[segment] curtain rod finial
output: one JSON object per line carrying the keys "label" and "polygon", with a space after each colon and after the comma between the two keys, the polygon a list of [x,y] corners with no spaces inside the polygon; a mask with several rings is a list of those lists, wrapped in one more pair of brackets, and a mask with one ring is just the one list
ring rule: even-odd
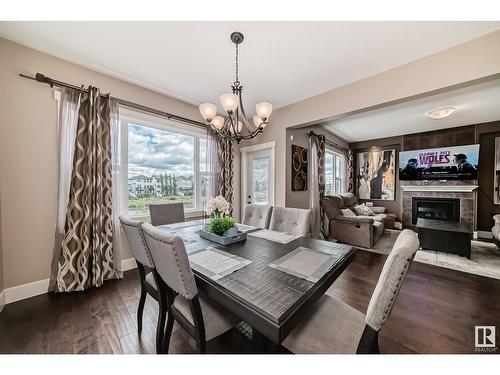
{"label": "curtain rod finial", "polygon": [[40,73],[36,73],[35,78],[38,82],[46,83],[50,85],[52,89],[53,86],[53,83],[51,79],[48,77]]}

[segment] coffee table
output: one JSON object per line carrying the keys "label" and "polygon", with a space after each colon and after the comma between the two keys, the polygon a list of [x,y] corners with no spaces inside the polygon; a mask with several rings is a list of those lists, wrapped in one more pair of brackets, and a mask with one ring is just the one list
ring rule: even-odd
{"label": "coffee table", "polygon": [[422,249],[433,250],[457,254],[466,257],[470,260],[471,254],[471,242],[473,235],[472,227],[466,223],[430,219],[418,218],[416,227],[417,226],[419,233],[420,244]]}

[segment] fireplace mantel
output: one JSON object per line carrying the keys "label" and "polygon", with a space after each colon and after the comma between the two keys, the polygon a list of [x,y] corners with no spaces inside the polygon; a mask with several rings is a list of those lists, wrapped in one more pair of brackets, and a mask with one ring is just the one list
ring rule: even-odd
{"label": "fireplace mantel", "polygon": [[405,192],[463,192],[472,192],[479,187],[476,185],[401,185],[400,188]]}

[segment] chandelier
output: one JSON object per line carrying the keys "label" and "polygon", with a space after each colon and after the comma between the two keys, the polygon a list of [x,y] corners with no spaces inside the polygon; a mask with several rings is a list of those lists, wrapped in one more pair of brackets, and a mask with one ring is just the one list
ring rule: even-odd
{"label": "chandelier", "polygon": [[244,139],[251,139],[263,131],[264,127],[268,124],[268,120],[272,110],[272,104],[267,102],[261,102],[256,104],[256,115],[253,116],[253,124],[248,120],[243,106],[242,97],[242,91],[243,87],[239,80],[239,63],[238,48],[245,38],[241,32],[233,32],[230,37],[231,41],[235,44],[235,82],[231,87],[233,93],[227,93],[220,96],[221,105],[228,116],[224,117],[217,115],[217,105],[212,103],[204,103],[199,106],[200,113],[207,123],[217,135],[225,139],[229,139],[237,143]]}

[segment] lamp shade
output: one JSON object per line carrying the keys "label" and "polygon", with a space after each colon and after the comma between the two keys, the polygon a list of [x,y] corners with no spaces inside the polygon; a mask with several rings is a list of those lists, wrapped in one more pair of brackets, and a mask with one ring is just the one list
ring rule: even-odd
{"label": "lamp shade", "polygon": [[254,115],[253,118],[254,124],[255,124],[257,128],[261,127],[262,123],[263,123],[263,121],[258,115]]}
{"label": "lamp shade", "polygon": [[227,93],[220,96],[220,100],[223,107],[226,112],[231,112],[235,111],[238,107],[238,96],[235,94]]}
{"label": "lamp shade", "polygon": [[[237,124],[236,131],[237,133],[241,133],[241,132],[243,125],[241,121],[238,121],[238,126]],[[230,129],[229,127],[231,133],[234,134],[234,131],[232,126],[230,126]]]}
{"label": "lamp shade", "polygon": [[258,116],[262,119],[268,119],[272,111],[272,104],[268,102],[262,102],[257,104],[256,105],[256,112]]}
{"label": "lamp shade", "polygon": [[217,113],[217,107],[215,104],[209,103],[204,103],[199,106],[200,113],[205,120],[209,122],[213,119],[214,119]]}
{"label": "lamp shade", "polygon": [[215,117],[211,122],[216,129],[221,130],[224,124],[224,118],[220,116],[215,116]]}

